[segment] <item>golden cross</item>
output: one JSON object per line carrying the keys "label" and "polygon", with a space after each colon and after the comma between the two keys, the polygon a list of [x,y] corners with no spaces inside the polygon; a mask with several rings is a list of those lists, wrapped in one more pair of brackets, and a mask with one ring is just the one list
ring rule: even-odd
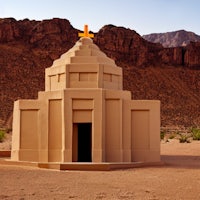
{"label": "golden cross", "polygon": [[88,31],[88,25],[84,25],[84,32],[82,33],[78,33],[78,36],[81,37],[85,37],[94,38],[94,34],[90,34]]}

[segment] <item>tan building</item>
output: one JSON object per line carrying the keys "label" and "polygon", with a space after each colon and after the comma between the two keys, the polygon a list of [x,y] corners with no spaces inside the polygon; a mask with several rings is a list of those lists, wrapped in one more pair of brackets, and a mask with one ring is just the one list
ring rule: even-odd
{"label": "tan building", "polygon": [[79,169],[85,162],[90,165],[111,163],[114,164],[133,164],[136,162],[145,163],[160,162],[160,102],[152,100],[131,100],[131,91],[123,91],[123,85],[122,68],[116,66],[115,62],[106,56],[93,42],[89,37],[82,37],[70,50],[62,55],[59,59],[55,60],[52,66],[45,71],[45,91],[39,92],[37,100],[19,100],[15,102],[14,107],[13,132],[13,137],[11,157],[11,161],[24,161],[40,163],[40,167],[49,167],[54,164],[64,165],[63,169],[71,164],[79,165]]}

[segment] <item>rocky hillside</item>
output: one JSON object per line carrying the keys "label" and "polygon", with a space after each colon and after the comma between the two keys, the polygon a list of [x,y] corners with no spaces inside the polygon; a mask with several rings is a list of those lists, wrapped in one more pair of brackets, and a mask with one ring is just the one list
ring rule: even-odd
{"label": "rocky hillside", "polygon": [[192,32],[189,32],[184,30],[180,30],[178,31],[163,33],[155,33],[141,36],[148,41],[155,43],[159,43],[163,45],[163,47],[175,47],[186,46],[191,42],[195,42],[200,41],[200,36]]}
{"label": "rocky hillside", "polygon": [[[170,48],[163,48],[162,45],[148,42],[133,30],[107,25],[102,28],[99,32],[95,34],[94,42],[110,57],[115,60],[117,64],[123,68],[124,72],[124,89],[132,91],[132,95],[134,99],[157,99],[161,100],[161,112],[162,126],[170,126],[174,125],[183,126],[200,125],[200,117],[199,113],[200,107],[199,101],[200,91],[200,43],[192,43],[186,47]],[[69,21],[64,19],[55,19],[40,21],[31,21],[27,19],[19,21],[12,19],[0,19],[0,126],[10,126],[12,118],[13,101],[17,99],[24,99],[37,98],[37,92],[44,89],[44,69],[52,65],[53,60],[57,58],[63,53],[73,46],[78,39],[77,35],[78,31],[72,27]]]}

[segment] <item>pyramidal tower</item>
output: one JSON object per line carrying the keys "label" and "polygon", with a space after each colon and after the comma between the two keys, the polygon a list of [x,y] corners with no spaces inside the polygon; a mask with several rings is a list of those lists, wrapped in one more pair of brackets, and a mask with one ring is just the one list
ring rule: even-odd
{"label": "pyramidal tower", "polygon": [[12,149],[11,156],[11,161],[35,162],[41,167],[65,169],[94,169],[130,167],[140,163],[160,162],[160,102],[156,100],[131,100],[131,91],[123,91],[123,81],[122,68],[118,67],[113,60],[109,58],[94,44],[86,27],[82,36],[70,50],[54,61],[52,67],[46,68],[45,75],[45,91],[39,92],[37,100],[17,100],[14,104]]}

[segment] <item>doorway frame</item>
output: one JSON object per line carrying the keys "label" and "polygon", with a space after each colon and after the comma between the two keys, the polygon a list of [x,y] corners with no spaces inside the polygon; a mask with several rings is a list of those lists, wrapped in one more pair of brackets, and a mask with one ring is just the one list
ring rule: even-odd
{"label": "doorway frame", "polygon": [[[91,122],[80,122],[78,123],[73,123],[73,124],[72,128],[73,126],[72,141],[72,162],[92,162],[92,159],[93,155],[92,157],[93,151],[92,146],[93,141],[92,124]],[[78,149],[80,144],[79,143],[79,133],[80,135],[79,129],[79,125],[81,124],[86,124],[90,125],[90,131],[89,135],[90,139],[89,146],[90,144],[90,160],[88,161],[80,161],[79,158],[79,151]]]}

